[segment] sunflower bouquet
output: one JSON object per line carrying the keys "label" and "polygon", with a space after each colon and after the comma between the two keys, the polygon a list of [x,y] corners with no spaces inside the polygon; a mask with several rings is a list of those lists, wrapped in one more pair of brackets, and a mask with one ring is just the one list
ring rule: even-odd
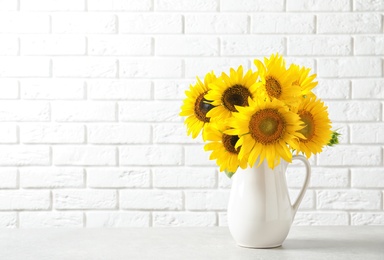
{"label": "sunflower bouquet", "polygon": [[239,66],[237,70],[231,68],[229,75],[223,72],[218,78],[213,72],[208,72],[203,81],[198,78],[196,84],[191,86],[186,92],[186,97],[181,108],[180,116],[186,116],[187,134],[195,138],[201,134],[205,143],[204,150],[211,151],[210,159],[215,160],[221,171],[225,171],[230,178],[238,168],[257,167],[265,160],[272,169],[279,164],[281,158],[291,163],[293,154],[303,153],[307,158],[322,151],[324,146],[338,143],[338,133],[331,130],[331,122],[325,105],[312,91],[317,85],[316,74],[310,75],[310,69],[293,64],[286,68],[286,62],[280,54],[274,54],[262,61],[254,59],[256,70],[250,69],[244,73],[243,67]]}

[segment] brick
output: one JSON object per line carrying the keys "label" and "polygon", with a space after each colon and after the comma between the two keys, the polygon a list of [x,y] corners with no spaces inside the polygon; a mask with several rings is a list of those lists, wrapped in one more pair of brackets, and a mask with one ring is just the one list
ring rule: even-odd
{"label": "brick", "polygon": [[1,99],[18,99],[19,95],[19,84],[17,80],[11,79],[0,79],[0,95]]}
{"label": "brick", "polygon": [[154,83],[154,99],[157,100],[180,100],[185,98],[185,90],[189,89],[190,84],[194,84],[196,83],[190,80],[180,79],[173,80],[171,79],[159,79],[161,80],[156,80]]}
{"label": "brick", "polygon": [[90,34],[112,34],[117,32],[116,16],[112,14],[94,13],[55,13],[52,17],[52,33],[60,33],[81,34],[85,33]]}
{"label": "brick", "polygon": [[83,57],[79,57],[73,58],[64,57],[62,58],[55,58],[53,61],[53,73],[55,77],[67,77],[71,78],[75,77],[86,78],[112,78],[116,77],[117,73],[117,64],[116,59],[112,58]]}
{"label": "brick", "polygon": [[374,35],[370,36],[355,36],[354,45],[355,49],[354,50],[355,55],[383,55],[384,53],[384,36],[377,35]]}
{"label": "brick", "polygon": [[50,107],[48,102],[34,101],[2,101],[0,104],[0,121],[4,122],[5,121],[17,122],[40,121],[50,121]]}
{"label": "brick", "polygon": [[285,40],[283,37],[277,36],[261,37],[263,36],[252,36],[249,35],[245,36],[225,36],[221,37],[221,44],[222,54],[226,56],[232,56],[247,55],[251,56],[258,55],[264,55],[277,52],[281,53],[285,53]]}
{"label": "brick", "polygon": [[36,0],[32,1],[24,0],[20,0],[20,10],[23,11],[81,11],[85,10],[85,5],[84,0]]}
{"label": "brick", "polygon": [[218,226],[221,227],[226,227],[228,226],[227,217],[227,212],[220,212],[216,213],[218,214]]}
{"label": "brick", "polygon": [[50,76],[50,64],[48,58],[36,57],[15,57],[5,56],[0,59],[0,77],[18,77],[22,78],[31,77],[46,77]]}
{"label": "brick", "polygon": [[353,124],[350,126],[351,132],[351,142],[355,144],[377,144],[384,143],[384,138],[383,134],[384,124],[382,123],[366,123],[362,124]]}
{"label": "brick", "polygon": [[21,81],[21,95],[22,99],[36,100],[63,100],[84,99],[84,83],[82,80],[64,79],[57,80],[57,79],[26,79]]}
{"label": "brick", "polygon": [[[18,173],[17,169],[9,168],[2,168],[4,169],[0,169],[0,178],[1,180],[0,185],[0,189],[17,188],[18,184]],[[1,223],[0,225],[1,227]]]}
{"label": "brick", "polygon": [[87,2],[89,11],[150,11],[152,7],[152,1],[150,0],[133,1],[119,0],[111,0],[107,1],[101,0],[88,0]]}
{"label": "brick", "polygon": [[213,191],[185,191],[185,204],[187,210],[226,210],[227,208],[229,197],[229,190],[215,190]]}
{"label": "brick", "polygon": [[317,207],[320,209],[333,209],[348,210],[363,209],[367,210],[374,209],[381,209],[381,194],[379,191],[359,190],[341,190],[339,191],[317,191]]}
{"label": "brick", "polygon": [[243,34],[248,33],[249,23],[249,16],[245,14],[229,14],[223,13],[215,14],[217,13],[210,14],[206,14],[199,13],[195,14],[184,14],[185,24],[185,33],[188,34]]}
{"label": "brick", "polygon": [[352,166],[377,166],[382,164],[381,148],[376,146],[363,146],[341,145],[336,146],[327,148],[322,153],[318,155],[318,164],[321,166],[343,166],[347,165]]}
{"label": "brick", "polygon": [[18,142],[18,129],[16,125],[5,124],[3,123],[1,124],[0,133],[0,143],[9,143],[9,144]]}
{"label": "brick", "polygon": [[376,101],[328,101],[324,103],[328,108],[329,116],[332,121],[342,122],[351,121],[360,121],[364,122],[371,121],[379,121],[381,112],[381,106],[380,102]]}
{"label": "brick", "polygon": [[83,228],[83,213],[79,212],[64,212],[54,211],[52,212],[22,212],[19,214],[20,228]]}
{"label": "brick", "polygon": [[152,190],[120,190],[120,208],[125,209],[130,209],[153,210],[181,210],[183,206],[182,195],[182,191]]}
{"label": "brick", "polygon": [[193,168],[189,167],[177,168],[171,167],[173,168],[157,168],[153,169],[153,183],[154,187],[159,188],[214,188],[216,185],[216,170],[213,168]]}
{"label": "brick", "polygon": [[42,33],[50,33],[50,18],[48,14],[34,13],[22,12],[24,13],[14,12],[9,12],[7,13],[2,13],[0,17],[0,33],[21,33],[25,34]]}
{"label": "brick", "polygon": [[89,101],[85,102],[79,101],[58,101],[53,104],[53,116],[52,116],[55,121],[62,122],[110,122],[116,120],[116,105],[114,102],[100,101]]}
{"label": "brick", "polygon": [[71,188],[84,187],[84,174],[83,169],[79,168],[20,168],[20,186],[23,188]]}
{"label": "brick", "polygon": [[361,168],[357,169],[351,169],[351,178],[352,182],[351,183],[352,187],[359,188],[384,188],[384,169],[380,168]]}
{"label": "brick", "polygon": [[370,58],[368,57],[347,57],[349,58],[327,59],[318,59],[318,77],[338,77],[345,78],[368,77],[380,77],[382,72],[382,64],[380,59],[375,57]]}
{"label": "brick", "polygon": [[88,37],[88,51],[89,55],[121,55],[144,56],[148,56],[152,54],[152,38],[145,36],[144,37],[138,36],[107,35],[109,36],[98,37],[92,36]]}
{"label": "brick", "polygon": [[152,78],[180,78],[182,75],[182,60],[178,58],[131,58],[129,59],[120,59],[120,76],[123,78],[141,78],[145,79]]}
{"label": "brick", "polygon": [[365,225],[363,226],[370,225],[384,225],[384,213],[380,212],[352,212],[351,215],[351,225]]}
{"label": "brick", "polygon": [[118,18],[119,20],[119,32],[122,33],[145,34],[163,34],[182,33],[183,24],[182,20],[182,16],[178,14],[172,14],[150,13],[142,13],[140,14],[119,14]]}
{"label": "brick", "polygon": [[150,187],[150,173],[149,169],[143,168],[121,168],[87,168],[87,186],[94,188],[122,188],[145,187]]}
{"label": "brick", "polygon": [[350,55],[352,52],[352,38],[349,36],[334,36],[336,35],[328,36],[323,36],[315,35],[317,36],[307,35],[301,36],[288,36],[288,55],[307,56],[341,56]]}
{"label": "brick", "polygon": [[18,0],[1,0],[0,3],[0,10],[5,11],[17,11],[18,7]]}
{"label": "brick", "polygon": [[216,214],[212,212],[155,212],[151,215],[153,215],[153,226],[156,227],[201,227],[216,226]]}
{"label": "brick", "polygon": [[334,1],[330,0],[314,0],[310,1],[302,0],[287,0],[286,6],[286,10],[289,11],[312,12],[310,11],[328,11],[332,12],[343,11],[350,11],[351,9],[351,5],[349,0]]}
{"label": "brick", "polygon": [[144,124],[111,124],[97,125],[93,124],[88,126],[88,143],[111,144],[130,144],[145,143],[149,143],[151,138],[151,130],[150,125]]}
{"label": "brick", "polygon": [[265,14],[260,13],[252,15],[251,33],[255,34],[260,33],[290,33],[309,34],[314,33],[316,29],[315,24],[315,16],[311,14],[304,14],[298,15],[286,13],[272,14]]}
{"label": "brick", "polygon": [[349,216],[347,212],[302,212],[298,211],[294,219],[293,224],[295,226],[319,226],[330,225],[334,226],[345,225],[349,225]]}
{"label": "brick", "polygon": [[96,100],[136,100],[151,99],[151,93],[152,85],[149,80],[124,80],[120,79],[118,80],[100,79],[95,80],[90,80],[87,82],[88,92],[88,98]]}
{"label": "brick", "polygon": [[336,131],[341,134],[338,139],[340,144],[347,144],[351,143],[350,140],[350,136],[349,125],[347,122],[346,124],[332,123],[332,130]]}
{"label": "brick", "polygon": [[54,165],[62,165],[85,166],[109,166],[116,165],[116,150],[114,147],[102,146],[57,146],[53,148],[53,161]]}
{"label": "brick", "polygon": [[334,33],[347,34],[377,33],[381,33],[381,15],[373,13],[339,13],[335,14],[317,14],[317,33],[322,34]]}
{"label": "brick", "polygon": [[0,165],[5,166],[44,166],[50,164],[50,151],[49,147],[45,146],[36,146],[38,145],[28,146],[11,145],[9,146],[1,146],[0,153]]}
{"label": "brick", "polygon": [[339,99],[349,99],[350,97],[350,93],[351,85],[349,80],[345,79],[324,79],[320,78],[322,79],[317,79],[318,83],[318,86],[312,91],[321,99],[334,99],[332,100]]}
{"label": "brick", "polygon": [[[8,55],[12,56],[13,55],[18,55],[19,51],[19,42],[17,37],[8,35],[9,36],[0,36],[0,43],[1,41],[0,50],[0,55],[8,56]],[[0,8],[2,11],[1,7]],[[1,6],[1,2],[0,4]]]}
{"label": "brick", "polygon": [[[231,178],[230,178],[223,172],[218,172],[218,187],[222,189],[230,189],[231,187],[232,182]],[[216,171],[218,171],[218,169],[219,168],[215,167]]]}
{"label": "brick", "polygon": [[[312,167],[311,172],[310,183],[309,188],[344,188],[348,187],[349,183],[349,174],[348,169],[343,169],[327,168],[321,167],[323,168]],[[301,167],[295,167],[291,166],[293,167],[288,167],[287,172],[287,183],[290,188],[300,188],[303,186],[305,175],[305,168]]]}
{"label": "brick", "polygon": [[316,73],[316,66],[317,60],[313,58],[301,57],[291,57],[289,56],[285,58],[286,64],[287,68],[288,67],[292,64],[294,64],[306,67],[311,69],[310,73]]}
{"label": "brick", "polygon": [[352,98],[357,99],[370,99],[368,100],[377,99],[384,99],[384,80],[380,79],[353,79],[352,82]]}
{"label": "brick", "polygon": [[380,1],[370,0],[353,0],[353,4],[355,12],[356,11],[383,11],[384,9],[384,2]]}
{"label": "brick", "polygon": [[54,144],[63,143],[84,143],[85,139],[85,133],[84,126],[80,125],[76,125],[52,124],[27,124],[22,126],[20,130],[21,142],[26,144],[31,143],[56,143]]}
{"label": "brick", "polygon": [[86,227],[91,228],[114,228],[135,227],[149,227],[150,219],[150,213],[146,212],[122,212],[104,211],[102,212],[87,212],[86,215],[87,220]]}
{"label": "brick", "polygon": [[219,56],[219,41],[218,37],[206,36],[207,37],[191,36],[186,36],[159,36],[155,38],[155,54],[159,56]]}
{"label": "brick", "polygon": [[173,146],[169,145],[165,146],[145,146],[124,146],[120,147],[120,154],[119,161],[121,165],[136,165],[140,166],[157,165],[161,166],[164,165],[173,165],[171,166],[181,165],[182,161],[182,146]]}
{"label": "brick", "polygon": [[[18,218],[17,213],[11,212],[3,212],[1,213],[0,214],[0,228],[17,228]],[[1,6],[1,1],[0,4]]]}
{"label": "brick", "polygon": [[[314,209],[315,207],[315,196],[314,191],[310,190],[307,190],[299,206],[299,211],[302,210]],[[292,206],[296,201],[299,194],[300,190],[296,189],[289,189],[289,195]]]}
{"label": "brick", "polygon": [[55,190],[53,193],[53,205],[54,209],[84,209],[116,209],[117,203],[117,196],[116,191],[112,190],[78,190],[73,189],[69,190]]}
{"label": "brick", "polygon": [[0,191],[0,209],[3,210],[46,210],[50,208],[51,204],[50,195],[50,191],[40,191],[18,190],[10,190],[8,191]]}
{"label": "brick", "polygon": [[282,0],[263,1],[261,0],[240,0],[236,1],[226,0],[222,0],[221,3],[220,10],[223,11],[233,12],[240,11],[250,12],[255,11],[283,11],[285,7],[284,6],[284,1]]}
{"label": "brick", "polygon": [[204,150],[203,145],[194,145],[192,146],[186,146],[184,147],[185,151],[185,165],[190,166],[215,166],[218,168],[214,160],[209,160],[210,153],[205,151]]}
{"label": "brick", "polygon": [[185,77],[195,79],[196,76],[200,77],[200,79],[204,79],[204,77],[207,73],[212,71],[218,76],[220,76],[222,72],[229,74],[230,68],[238,69],[238,66],[242,65],[244,70],[250,69],[250,60],[243,58],[222,58],[224,57],[216,58],[207,58],[201,57],[203,58],[185,58]]}
{"label": "brick", "polygon": [[156,11],[195,11],[202,12],[217,11],[219,6],[219,0],[196,0],[192,1],[186,0],[155,0],[154,6]]}
{"label": "brick", "polygon": [[40,35],[38,36],[25,36],[21,37],[21,54],[24,55],[84,55],[86,52],[86,42],[85,37],[81,36],[70,36],[54,35],[44,36]]}
{"label": "brick", "polygon": [[179,115],[181,104],[181,102],[171,101],[132,101],[128,102],[123,102],[119,103],[119,118],[121,121],[138,122],[180,122],[181,118]]}
{"label": "brick", "polygon": [[168,124],[155,124],[153,127],[153,139],[154,143],[166,144],[167,143],[181,144],[190,143],[202,143],[202,139],[199,138],[193,139],[189,136],[187,136],[187,129],[185,125],[181,124],[172,124],[166,123]]}

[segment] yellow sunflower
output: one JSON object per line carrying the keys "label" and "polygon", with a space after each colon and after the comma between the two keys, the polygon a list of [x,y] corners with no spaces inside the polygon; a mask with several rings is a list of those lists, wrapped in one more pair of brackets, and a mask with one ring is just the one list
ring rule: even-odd
{"label": "yellow sunflower", "polygon": [[258,70],[261,81],[258,85],[260,86],[260,92],[270,97],[270,99],[275,98],[285,102],[289,104],[296,101],[294,100],[301,95],[301,91],[300,87],[291,84],[296,80],[291,70],[287,70],[285,66],[285,61],[282,56],[277,55],[272,55],[269,59],[265,58],[264,61],[265,65],[259,60],[255,59],[254,62]]}
{"label": "yellow sunflower", "polygon": [[307,98],[299,105],[297,113],[300,117],[301,121],[304,122],[304,128],[298,131],[300,133],[306,138],[304,139],[300,138],[296,140],[294,140],[297,153],[302,152],[309,158],[312,154],[316,154],[321,152],[323,146],[327,145],[332,137],[331,122],[328,115],[327,108],[324,103],[319,100],[312,98]]}
{"label": "yellow sunflower", "polygon": [[255,84],[258,77],[257,73],[252,72],[252,70],[248,70],[244,76],[243,74],[243,67],[239,66],[236,72],[232,67],[230,70],[230,75],[223,73],[219,79],[211,84],[209,92],[205,96],[206,100],[211,100],[214,107],[208,112],[207,116],[218,119],[225,119],[231,117],[232,113],[237,112],[236,106],[248,106],[248,98],[254,98],[256,95],[256,86]]}
{"label": "yellow sunflower", "polygon": [[207,115],[208,111],[213,108],[212,104],[205,99],[204,97],[209,90],[209,84],[217,79],[213,72],[206,74],[204,79],[204,83],[197,77],[197,83],[193,86],[191,85],[189,90],[185,91],[187,98],[183,102],[181,109],[180,116],[186,116],[185,123],[187,127],[187,135],[192,134],[192,138],[196,138],[199,134],[205,125],[209,123],[210,119]]}
{"label": "yellow sunflower", "polygon": [[227,130],[225,134],[236,135],[240,137],[235,147],[242,147],[239,153],[239,159],[247,158],[250,167],[253,167],[259,158],[258,166],[266,159],[270,168],[273,168],[280,163],[280,157],[289,162],[293,159],[289,146],[296,149],[298,145],[294,140],[300,137],[304,139],[306,138],[298,131],[303,128],[300,118],[296,113],[289,111],[288,107],[283,102],[276,99],[259,99],[255,101],[250,100],[249,107],[237,107],[240,113],[234,113],[233,117],[227,121],[231,129]]}
{"label": "yellow sunflower", "polygon": [[238,159],[238,154],[242,147],[235,148],[235,145],[239,138],[237,135],[228,135],[223,132],[227,129],[226,125],[213,123],[205,129],[205,134],[206,138],[209,142],[204,147],[205,151],[213,151],[210,155],[210,160],[216,159],[216,163],[220,168],[220,172],[225,170],[232,173],[236,172],[236,171],[239,166],[244,169],[245,169],[247,165],[247,161],[245,159],[241,160]]}
{"label": "yellow sunflower", "polygon": [[312,90],[314,88],[317,86],[318,82],[314,81],[317,75],[313,74],[309,76],[310,68],[303,67],[297,66],[299,65],[292,64],[289,69],[290,70],[291,70],[295,77],[295,79],[292,84],[292,85],[296,85],[300,87],[301,91],[301,96],[305,97],[306,98],[311,98],[316,97]]}

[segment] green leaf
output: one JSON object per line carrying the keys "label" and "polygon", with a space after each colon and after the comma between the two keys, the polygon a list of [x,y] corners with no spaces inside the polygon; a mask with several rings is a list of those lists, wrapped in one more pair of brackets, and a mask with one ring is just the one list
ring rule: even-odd
{"label": "green leaf", "polygon": [[226,170],[225,169],[225,174],[230,178],[236,173],[234,172],[230,172]]}
{"label": "green leaf", "polygon": [[333,146],[337,144],[339,144],[339,139],[338,139],[341,134],[336,131],[333,131],[331,135],[331,138],[328,144],[326,145],[331,146]]}

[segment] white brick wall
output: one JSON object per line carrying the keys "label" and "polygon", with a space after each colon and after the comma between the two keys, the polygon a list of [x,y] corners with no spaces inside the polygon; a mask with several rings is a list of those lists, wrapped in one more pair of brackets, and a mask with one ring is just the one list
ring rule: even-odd
{"label": "white brick wall", "polygon": [[[253,67],[252,60],[279,51],[289,61],[311,67],[318,76],[319,85],[315,91],[327,104],[334,127],[342,133],[341,144],[311,159],[313,173],[309,188],[294,221],[294,225],[384,225],[384,1],[358,0],[134,0],[0,0],[0,228],[71,227],[226,226],[226,205],[232,183],[209,159],[209,154],[203,151],[202,141],[187,137],[182,118],[178,116],[185,90],[199,77],[212,70],[219,74],[233,66]],[[303,183],[303,169],[296,164],[288,169],[288,182],[293,201]]]}

